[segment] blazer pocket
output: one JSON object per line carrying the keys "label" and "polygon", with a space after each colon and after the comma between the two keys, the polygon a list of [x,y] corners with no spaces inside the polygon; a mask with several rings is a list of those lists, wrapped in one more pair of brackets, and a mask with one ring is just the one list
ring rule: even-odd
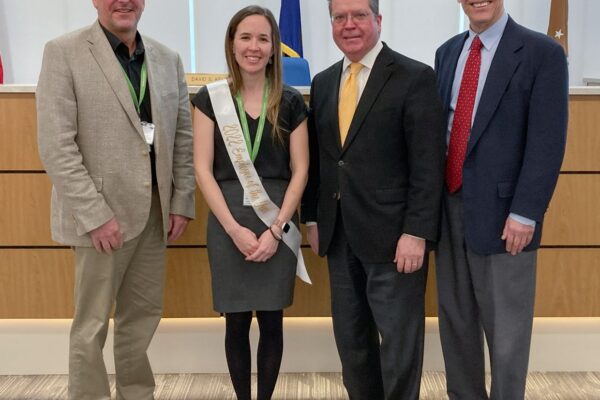
{"label": "blazer pocket", "polygon": [[94,176],[90,176],[98,192],[101,192],[103,187],[103,178],[101,177]]}
{"label": "blazer pocket", "polygon": [[381,204],[387,204],[405,202],[407,194],[407,189],[403,188],[397,189],[380,189],[376,190],[375,195],[376,201]]}
{"label": "blazer pocket", "polygon": [[515,192],[515,183],[513,182],[502,182],[497,184],[498,196],[498,197],[502,198],[506,198],[513,197]]}

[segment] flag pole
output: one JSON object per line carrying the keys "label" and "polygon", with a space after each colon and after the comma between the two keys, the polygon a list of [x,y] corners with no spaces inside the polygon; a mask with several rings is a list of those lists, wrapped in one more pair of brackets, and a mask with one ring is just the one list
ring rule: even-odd
{"label": "flag pole", "polygon": [[568,57],[568,0],[551,0],[551,5],[549,22],[547,34],[558,42],[563,48]]}

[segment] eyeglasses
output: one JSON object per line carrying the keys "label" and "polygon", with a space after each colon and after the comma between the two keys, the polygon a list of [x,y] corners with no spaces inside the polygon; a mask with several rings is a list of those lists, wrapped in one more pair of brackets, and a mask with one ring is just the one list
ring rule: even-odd
{"label": "eyeglasses", "polygon": [[361,23],[366,21],[373,13],[366,11],[358,11],[354,12],[345,14],[332,14],[331,19],[332,23],[338,25],[342,25],[347,22],[349,18],[355,23]]}

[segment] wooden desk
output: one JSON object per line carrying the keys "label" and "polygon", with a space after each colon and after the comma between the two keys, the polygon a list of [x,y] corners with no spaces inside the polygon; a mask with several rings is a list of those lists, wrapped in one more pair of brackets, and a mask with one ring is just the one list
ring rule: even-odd
{"label": "wooden desk", "polygon": [[[50,183],[37,156],[35,86],[0,85],[0,239],[0,318],[72,318],[73,251],[50,240],[49,223]],[[538,280],[536,304],[536,317],[600,317],[600,156],[600,88],[571,88],[569,129],[567,151],[557,189],[548,211],[538,263]],[[191,223],[185,235],[167,251],[167,274],[164,317],[210,317],[218,315],[213,312],[205,235],[207,206],[197,191],[197,219]],[[310,286],[297,281],[294,305],[285,312],[289,316],[329,316],[329,287],[326,262],[305,248],[304,254],[314,285]],[[427,316],[436,316],[435,271],[431,265],[427,297]]]}

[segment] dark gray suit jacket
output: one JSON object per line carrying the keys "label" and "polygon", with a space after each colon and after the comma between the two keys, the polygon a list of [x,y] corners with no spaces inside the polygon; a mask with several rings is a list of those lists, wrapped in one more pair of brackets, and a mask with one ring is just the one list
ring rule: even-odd
{"label": "dark gray suit jacket", "polygon": [[434,72],[430,67],[399,54],[384,45],[376,60],[359,103],[343,148],[339,139],[338,98],[342,60],[315,76],[311,89],[309,132],[311,159],[309,180],[302,203],[302,221],[318,221],[321,256],[326,255],[334,233],[339,206],[349,245],[362,262],[374,263],[393,262],[398,238],[405,233],[436,241],[438,236],[439,207],[443,180],[444,136],[445,131],[441,104],[437,92]]}

